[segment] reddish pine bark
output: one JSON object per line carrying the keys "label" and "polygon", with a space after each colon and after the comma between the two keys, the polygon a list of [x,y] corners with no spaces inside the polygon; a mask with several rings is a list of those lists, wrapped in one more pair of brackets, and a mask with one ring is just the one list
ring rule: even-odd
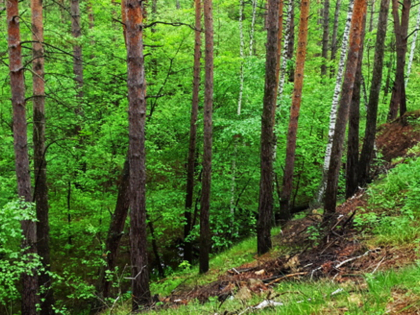
{"label": "reddish pine bark", "polygon": [[293,177],[295,158],[296,144],[299,114],[302,96],[302,92],[304,73],[304,67],[306,55],[308,22],[309,18],[309,0],[302,0],[301,5],[300,24],[299,31],[298,46],[294,84],[294,89],[293,93],[291,111],[288,130],[286,156],[284,179],[284,184],[281,201],[281,218],[286,221],[290,219],[290,200],[293,187]]}
{"label": "reddish pine bark", "polygon": [[348,119],[350,103],[352,98],[353,90],[358,59],[362,43],[361,40],[363,17],[366,13],[367,0],[355,0],[351,26],[349,51],[346,66],[345,78],[343,83],[340,102],[338,110],[331,153],[331,159],[328,173],[324,209],[325,209],[324,220],[329,222],[336,210],[336,206],[338,186],[338,180],[343,150],[343,145],[346,127]]}
{"label": "reddish pine bark", "polygon": [[211,244],[209,217],[210,202],[211,180],[212,148],[212,121],[213,99],[213,27],[212,4],[212,0],[204,0],[204,15],[205,37],[205,82],[204,105],[204,141],[203,164],[202,193],[200,216],[200,248],[199,267],[200,273],[204,273],[208,271],[209,267],[209,255]]}
{"label": "reddish pine bark", "polygon": [[[45,270],[50,272],[49,223],[49,213],[48,194],[45,153],[45,97],[44,74],[43,21],[43,11],[42,0],[31,0],[32,21],[33,53],[33,133],[34,159],[34,171],[35,177],[34,200],[36,204],[36,211],[38,221],[36,225],[37,231],[37,247],[38,253],[42,258],[42,263]],[[54,314],[52,307],[54,302],[53,295],[51,288],[51,278],[47,272],[42,272],[39,276],[39,286],[44,288],[40,292],[41,304],[41,315],[45,315]]]}
{"label": "reddish pine bark", "polygon": [[[25,107],[25,89],[23,68],[22,61],[19,17],[18,0],[7,0],[6,6],[8,30],[9,65],[10,75],[10,80],[12,96],[13,118],[13,131],[14,141],[15,163],[18,191],[18,195],[27,202],[32,202],[31,189],[31,183],[29,165],[27,135],[27,125]],[[38,279],[37,275],[23,274],[21,278],[23,283],[22,290],[22,314],[29,315],[37,315],[36,304],[40,302],[37,295],[38,287]],[[26,248],[25,254],[36,254],[36,223],[32,221],[22,221],[21,224],[24,236],[21,247]]]}
{"label": "reddish pine bark", "polygon": [[[145,158],[145,133],[146,101],[145,97],[146,87],[144,68],[143,43],[143,16],[141,4],[138,0],[127,0],[125,9],[127,14],[126,30],[127,34],[127,59],[128,75],[127,79],[129,106],[129,141],[130,197],[130,233],[132,284],[132,307],[133,311],[137,310],[140,305],[146,305],[150,303],[151,299],[149,284],[149,275],[147,255],[146,210],[146,181]],[[125,3],[123,0],[122,4],[124,7]]]}
{"label": "reddish pine bark", "polygon": [[[363,50],[363,44],[359,53],[352,97],[349,112],[349,126],[348,131],[347,152],[346,175],[346,198],[349,198],[355,194],[358,188],[358,173],[359,169],[358,165],[359,157],[359,133],[360,111],[360,100],[361,92],[362,72]],[[363,20],[361,39],[362,44],[365,36],[366,19],[366,15],[365,13]]]}
{"label": "reddish pine bark", "polygon": [[257,225],[257,238],[258,254],[263,254],[268,251],[272,246],[270,233],[273,208],[273,152],[275,111],[276,107],[277,87],[276,73],[277,65],[278,43],[278,32],[279,28],[278,24],[279,4],[279,0],[269,0],[268,2],[267,29],[266,60],[266,68],[263,107],[261,137],[261,171],[258,214],[259,213]]}

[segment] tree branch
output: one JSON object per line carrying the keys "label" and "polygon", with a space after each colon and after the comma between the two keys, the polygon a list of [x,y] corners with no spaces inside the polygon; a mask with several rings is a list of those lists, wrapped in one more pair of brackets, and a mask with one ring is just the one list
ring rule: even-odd
{"label": "tree branch", "polygon": [[173,23],[160,21],[156,21],[149,24],[144,25],[144,28],[147,28],[152,27],[158,24],[168,25],[176,27],[182,26],[186,26],[195,31],[204,32],[201,30],[197,29],[194,27],[188,24],[179,22],[175,22]]}

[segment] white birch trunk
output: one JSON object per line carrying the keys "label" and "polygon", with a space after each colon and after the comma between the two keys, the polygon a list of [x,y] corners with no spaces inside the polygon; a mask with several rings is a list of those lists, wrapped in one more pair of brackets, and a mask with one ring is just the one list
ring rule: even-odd
{"label": "white birch trunk", "polygon": [[413,36],[413,40],[412,42],[411,49],[407,70],[405,85],[407,87],[408,82],[411,71],[412,64],[414,56],[414,52],[416,47],[416,43],[418,34],[418,32],[420,25],[420,5],[419,7],[419,11],[418,11],[416,24]]}
{"label": "white birch trunk", "polygon": [[252,56],[253,46],[254,40],[255,26],[256,18],[257,0],[252,0],[252,17],[250,35],[249,52],[249,56]]}
{"label": "white birch trunk", "polygon": [[287,49],[290,39],[290,34],[291,34],[290,30],[291,16],[293,8],[293,0],[289,0],[287,14],[286,23],[285,36],[282,53],[282,60],[280,70],[280,75],[278,91],[278,96],[279,102],[277,108],[278,113],[280,110],[280,104],[281,98],[283,94],[285,79],[287,63],[288,59],[287,58]]}
{"label": "white birch trunk", "polygon": [[354,0],[350,0],[349,8],[345,27],[342,41],[340,58],[338,70],[336,78],[336,83],[333,98],[330,115],[329,131],[328,136],[328,141],[324,161],[323,171],[323,175],[321,185],[317,198],[318,203],[322,201],[323,196],[325,192],[327,179],[326,175],[328,172],[331,157],[331,153],[333,138],[335,130],[335,126],[337,113],[337,109],[343,77],[343,75],[346,58],[349,42],[349,37],[351,20],[353,12],[353,8]]}

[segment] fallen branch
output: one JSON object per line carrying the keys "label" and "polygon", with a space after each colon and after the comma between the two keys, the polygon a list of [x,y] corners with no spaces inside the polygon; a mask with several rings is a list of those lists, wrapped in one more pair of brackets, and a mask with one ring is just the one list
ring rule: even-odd
{"label": "fallen branch", "polygon": [[385,255],[378,264],[373,271],[372,274],[374,274],[377,270],[386,257],[386,255]]}
{"label": "fallen branch", "polygon": [[[279,282],[287,278],[295,277],[296,276],[306,275],[309,273],[307,272],[298,272],[300,273],[289,274],[281,277],[269,282],[268,284],[267,282],[267,285],[271,285],[275,283]],[[264,283],[264,280],[263,281]]]}
{"label": "fallen branch", "polygon": [[366,251],[364,254],[354,257],[350,258],[342,262],[335,266],[336,269],[340,268],[342,266],[347,263],[363,257],[368,255],[371,251],[372,250],[370,250]]}

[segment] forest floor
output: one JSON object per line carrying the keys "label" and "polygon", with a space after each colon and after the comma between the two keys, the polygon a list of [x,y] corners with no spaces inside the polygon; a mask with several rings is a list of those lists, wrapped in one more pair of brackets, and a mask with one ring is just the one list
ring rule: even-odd
{"label": "forest floor", "polygon": [[[372,234],[372,229],[362,219],[354,220],[358,214],[375,212],[375,220],[387,210],[382,208],[368,209],[369,197],[368,190],[364,189],[338,206],[335,224],[324,225],[322,221],[322,209],[315,209],[299,216],[285,225],[273,238],[273,251],[261,256],[252,253],[252,258],[245,263],[238,265],[230,265],[227,259],[225,267],[211,270],[207,280],[191,280],[187,274],[177,276],[182,279],[171,291],[170,295],[160,297],[154,312],[159,313],[186,313],[230,314],[283,313],[285,302],[296,304],[314,304],[315,299],[326,300],[313,306],[289,310],[289,314],[350,314],[378,314],[420,314],[420,294],[413,293],[413,285],[405,286],[396,280],[404,278],[404,274],[393,274],[399,270],[410,273],[410,277],[416,277],[417,268],[414,276],[409,266],[415,266],[419,259],[420,228],[405,241],[385,241]],[[420,111],[408,113],[405,118],[380,126],[376,144],[382,155],[382,163],[377,163],[373,170],[376,176],[387,172],[398,164],[420,154],[409,150],[420,142],[420,129],[418,125]],[[380,303],[376,297],[369,302],[361,296],[373,295],[375,282],[387,292]],[[202,305],[208,301],[213,302],[213,307],[202,312],[197,310],[181,310],[189,304]],[[339,295],[346,295],[346,302],[337,302],[334,298]],[[387,287],[387,283],[393,276],[396,282]],[[366,303],[381,304],[377,308],[365,305]],[[315,286],[310,293],[302,293],[311,286]],[[237,303],[229,305],[232,300],[241,301]]]}

